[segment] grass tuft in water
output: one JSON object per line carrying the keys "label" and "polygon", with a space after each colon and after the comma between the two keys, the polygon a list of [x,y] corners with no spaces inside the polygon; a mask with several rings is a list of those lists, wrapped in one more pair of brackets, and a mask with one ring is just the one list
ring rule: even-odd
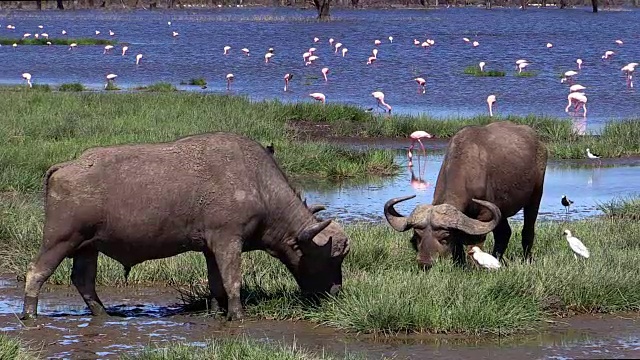
{"label": "grass tuft in water", "polygon": [[187,81],[185,81],[181,82],[181,85],[186,85],[203,86],[207,85],[205,78],[200,77],[202,78],[193,78]]}
{"label": "grass tuft in water", "polygon": [[515,75],[518,77],[532,77],[537,76],[537,73],[532,71],[524,71],[520,72],[516,72]]}
{"label": "grass tuft in water", "polygon": [[149,85],[136,87],[135,90],[142,90],[152,92],[170,92],[177,91],[177,89],[173,84],[166,82],[160,82]]}
{"label": "grass tuft in water", "polygon": [[249,339],[244,337],[224,339],[211,339],[203,346],[198,346],[176,343],[161,347],[149,348],[135,355],[125,355],[120,359],[127,360],[206,360],[212,359],[219,360],[235,360],[239,359],[248,360],[318,360],[347,359],[359,359],[363,358],[348,354],[339,357],[335,357],[323,354],[319,355],[300,348],[295,342],[291,345],[286,345],[280,342],[263,342]]}
{"label": "grass tuft in water", "polygon": [[0,38],[0,45],[11,45],[15,43],[19,45],[48,45],[47,42],[49,42],[53,45],[69,45],[75,42],[78,46],[85,45],[115,45],[118,43],[115,41],[103,39],[83,38],[71,39],[49,38],[49,39],[41,37],[37,39],[32,37],[28,38]]}
{"label": "grass tuft in water", "polygon": [[13,360],[34,360],[38,358],[28,350],[26,348],[19,340],[10,337],[4,334],[0,333],[0,359]]}
{"label": "grass tuft in water", "polygon": [[630,196],[628,197],[615,199],[609,202],[598,204],[598,209],[602,211],[607,218],[612,219],[617,219],[640,220],[640,197],[636,196]]}
{"label": "grass tuft in water", "polygon": [[84,85],[80,83],[66,83],[59,86],[58,90],[64,92],[78,92],[85,91],[86,89]]}
{"label": "grass tuft in water", "polygon": [[502,77],[506,76],[504,71],[491,70],[481,71],[479,67],[477,66],[469,66],[464,69],[463,73],[469,75],[473,75],[479,77]]}

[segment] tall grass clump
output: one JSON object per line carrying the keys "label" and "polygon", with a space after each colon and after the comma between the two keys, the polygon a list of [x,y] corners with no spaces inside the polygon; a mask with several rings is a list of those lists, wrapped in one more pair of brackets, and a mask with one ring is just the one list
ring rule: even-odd
{"label": "tall grass clump", "polygon": [[235,360],[239,359],[248,360],[312,360],[355,359],[362,358],[349,354],[338,357],[323,354],[319,355],[300,348],[295,343],[288,345],[279,342],[273,343],[260,342],[243,337],[223,339],[211,339],[203,347],[177,343],[154,348],[149,348],[135,355],[126,355],[121,358],[125,360],[207,360],[211,359],[220,360]]}
{"label": "tall grass clump", "polygon": [[0,359],[13,360],[35,360],[37,356],[35,356],[28,351],[18,339],[11,338],[4,334],[0,333]]}
{"label": "tall grass clump", "polygon": [[159,82],[150,85],[137,87],[134,89],[138,90],[142,90],[152,92],[170,92],[177,91],[177,89],[173,84],[166,82]]}
{"label": "tall grass clump", "polygon": [[46,43],[49,42],[53,45],[69,45],[75,42],[78,46],[85,45],[115,45],[118,43],[115,41],[104,39],[82,38],[71,39],[51,38],[50,39],[39,37],[41,38],[0,38],[0,45],[11,45],[15,43],[19,45],[50,45]]}
{"label": "tall grass clump", "polygon": [[469,66],[464,69],[463,73],[469,75],[471,75],[479,77],[502,77],[506,76],[504,71],[492,70],[481,71],[479,67],[477,66]]}
{"label": "tall grass clump", "polygon": [[86,89],[84,85],[80,83],[66,83],[59,86],[58,90],[64,92],[78,92],[85,91]]}
{"label": "tall grass clump", "polygon": [[604,213],[605,217],[612,219],[619,219],[640,220],[640,196],[638,195],[615,199],[604,203],[598,204],[598,209]]}
{"label": "tall grass clump", "polygon": [[520,72],[517,72],[514,74],[518,77],[533,77],[537,75],[537,73],[532,71],[524,71]]}
{"label": "tall grass clump", "polygon": [[[351,243],[351,250],[343,265],[343,291],[337,296],[313,304],[301,295],[294,279],[281,263],[264,252],[258,251],[243,254],[242,267],[243,277],[242,298],[248,315],[255,318],[306,320],[350,331],[392,334],[399,332],[462,333],[468,334],[495,333],[507,334],[537,328],[545,318],[583,313],[601,313],[640,310],[640,279],[637,275],[637,265],[640,261],[640,222],[633,215],[571,222],[542,222],[538,223],[532,263],[522,262],[521,223],[513,223],[513,235],[505,257],[507,265],[496,271],[488,271],[474,267],[470,260],[465,267],[453,266],[451,259],[440,259],[428,273],[419,270],[415,260],[415,253],[409,242],[410,233],[397,233],[385,224],[350,225],[344,226]],[[40,197],[25,198],[18,195],[1,199],[0,208],[0,271],[24,275],[28,263],[38,251],[42,232],[42,208]],[[201,253],[188,253],[170,258],[145,262],[133,268],[128,280],[128,286],[144,284],[178,287],[188,310],[204,310],[208,294],[205,260]],[[101,285],[118,286],[124,285],[123,266],[101,254],[99,259],[97,283]],[[588,259],[575,259],[563,235],[564,229],[569,229],[589,247],[592,256]],[[71,261],[66,259],[50,279],[53,284],[70,284]],[[493,238],[489,234],[485,248],[491,250]]]}
{"label": "tall grass clump", "polygon": [[207,85],[206,79],[201,77],[199,78],[193,78],[186,81],[182,81],[181,84],[182,85],[186,85],[203,86]]}

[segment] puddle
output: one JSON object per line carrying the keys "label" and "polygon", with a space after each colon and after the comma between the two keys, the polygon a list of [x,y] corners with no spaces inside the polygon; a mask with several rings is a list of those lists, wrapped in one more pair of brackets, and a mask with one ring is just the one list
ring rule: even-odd
{"label": "puddle", "polygon": [[495,336],[467,337],[456,335],[403,335],[384,337],[350,334],[305,322],[262,321],[227,322],[204,316],[179,314],[171,304],[176,302],[176,294],[169,288],[120,288],[98,289],[107,304],[117,304],[109,310],[140,310],[127,317],[100,319],[87,316],[81,299],[73,287],[46,285],[47,294],[41,299],[40,316],[36,322],[39,328],[27,329],[22,327],[14,314],[21,311],[22,283],[17,283],[9,278],[3,278],[5,286],[0,292],[0,331],[22,338],[40,350],[43,343],[41,356],[59,359],[92,358],[114,359],[123,354],[138,351],[146,346],[161,345],[168,342],[181,342],[204,347],[208,339],[244,335],[262,342],[282,342],[297,345],[319,353],[340,355],[346,352],[361,354],[370,359],[389,357],[400,359],[421,359],[425,358],[454,359],[466,358],[481,359],[547,359],[640,357],[640,333],[638,329],[640,318],[637,314],[625,314],[618,316],[578,316],[549,325],[543,331],[509,338]]}
{"label": "puddle", "polygon": [[[400,174],[391,178],[366,180],[362,179],[349,180],[338,184],[330,184],[325,182],[312,180],[299,180],[299,184],[303,189],[308,203],[321,203],[328,207],[322,214],[327,217],[333,217],[346,221],[365,221],[384,222],[383,205],[390,198],[416,194],[416,198],[395,206],[401,213],[408,214],[419,203],[431,203],[437,177],[443,158],[442,151],[427,149],[427,157],[423,157],[419,164],[415,153],[413,169],[407,167],[406,150],[398,151],[397,162],[403,167]],[[571,221],[602,214],[597,205],[614,199],[640,193],[640,158],[605,160],[600,164],[586,160],[549,161],[545,177],[545,186],[538,219],[542,221],[547,220],[560,220]],[[563,195],[574,201],[568,215],[559,201]],[[522,210],[510,219],[522,221]]]}

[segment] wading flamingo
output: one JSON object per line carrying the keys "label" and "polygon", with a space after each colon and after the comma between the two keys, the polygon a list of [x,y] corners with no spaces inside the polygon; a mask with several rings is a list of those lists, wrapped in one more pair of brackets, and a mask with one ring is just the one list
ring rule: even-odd
{"label": "wading flamingo", "polygon": [[128,49],[128,46],[123,46],[122,51],[122,56],[126,56],[125,55]]}
{"label": "wading flamingo", "polygon": [[623,45],[623,41],[618,39],[619,40],[615,40],[615,43],[619,45]]}
{"label": "wading flamingo", "polygon": [[274,54],[271,52],[267,52],[264,57],[265,57],[265,63],[269,63],[271,58],[272,58]]}
{"label": "wading flamingo", "polygon": [[377,100],[377,106],[380,107],[384,107],[387,109],[388,113],[391,113],[392,108],[389,104],[385,103],[384,98],[385,96],[383,92],[379,91],[375,91],[370,94]]}
{"label": "wading flamingo", "polygon": [[636,66],[638,66],[638,63],[633,62],[626,65],[621,69],[625,74],[626,81],[628,87],[633,88],[632,76]]}
{"label": "wading flamingo", "polygon": [[571,84],[573,83],[573,77],[579,74],[578,73],[578,72],[571,70],[564,72],[564,76],[565,77],[561,78],[561,83],[567,82]]}
{"label": "wading flamingo", "polygon": [[289,82],[292,78],[294,76],[289,73],[288,73],[284,75],[284,84],[285,82],[284,90],[285,92],[289,90],[288,89]]}
{"label": "wading flamingo", "polygon": [[495,104],[497,100],[495,95],[492,94],[487,97],[487,101],[490,117],[494,116],[493,115],[493,108],[494,102]]}
{"label": "wading flamingo", "polygon": [[522,73],[522,72],[526,67],[530,65],[529,63],[525,62],[518,64],[518,73]]}
{"label": "wading flamingo", "polygon": [[230,90],[231,83],[232,83],[234,79],[234,75],[231,73],[230,73],[226,75],[227,86],[227,90]]}
{"label": "wading flamingo", "polygon": [[583,117],[586,117],[587,110],[586,108],[587,98],[585,94],[581,92],[572,92],[567,96],[568,104],[564,111],[569,113],[569,109],[573,103],[574,107],[573,111],[574,115],[577,113],[579,107],[582,106],[583,110]]}
{"label": "wading flamingo", "polygon": [[231,47],[227,45],[228,46],[224,46],[223,49],[223,55],[228,55],[228,53],[231,48]]}
{"label": "wading flamingo", "polygon": [[418,90],[418,92],[425,93],[426,93],[426,81],[425,79],[421,77],[418,77],[414,79],[418,84],[419,85]]}
{"label": "wading flamingo", "polygon": [[548,48],[552,48],[553,46],[553,44],[551,43],[547,43],[546,46]]}
{"label": "wading flamingo", "polygon": [[348,50],[347,48],[343,48],[342,51],[342,57],[346,57],[345,56]]}
{"label": "wading flamingo", "polygon": [[23,73],[22,76],[23,79],[26,80],[27,83],[30,89],[32,87],[31,78],[32,80],[32,75],[29,73]]}
{"label": "wading flamingo", "polygon": [[76,43],[72,43],[69,45],[69,49],[67,50],[71,50],[77,47],[77,44]]}
{"label": "wading flamingo", "polygon": [[173,37],[178,37],[179,35],[180,34],[176,31],[173,31],[172,34]]}
{"label": "wading flamingo", "polygon": [[528,61],[524,59],[520,59],[515,62],[516,66],[516,70],[518,70],[520,65],[520,64],[524,63],[528,63]]}
{"label": "wading flamingo", "polygon": [[377,58],[373,56],[370,56],[368,59],[367,63],[366,63],[367,65],[371,64],[377,60]]}
{"label": "wading flamingo", "polygon": [[319,57],[315,55],[312,55],[307,58],[307,62],[305,62],[305,66],[310,65],[314,62],[313,61],[317,60]]}
{"label": "wading flamingo", "polygon": [[479,65],[478,63],[481,72],[485,71],[484,70],[484,68],[486,64],[485,62],[479,62]]}
{"label": "wading flamingo", "polygon": [[103,54],[105,54],[111,51],[114,47],[113,45],[106,45],[104,48]]}
{"label": "wading flamingo", "polygon": [[322,93],[312,93],[308,95],[314,99],[314,100],[322,102],[324,105],[326,102],[326,98],[324,94]]}
{"label": "wading flamingo", "polygon": [[342,43],[338,42],[335,45],[335,53],[338,53],[339,49],[342,47]]}
{"label": "wading flamingo", "polygon": [[609,50],[607,51],[606,51],[602,57],[602,59],[608,59],[612,57],[615,53],[614,51]]}
{"label": "wading flamingo", "polygon": [[137,54],[136,57],[136,65],[139,65],[140,61],[143,57],[143,55],[141,54]]}
{"label": "wading flamingo", "polygon": [[580,92],[586,89],[587,88],[579,84],[575,84],[571,86],[570,87],[570,92]]}
{"label": "wading flamingo", "polygon": [[479,42],[478,41],[474,41],[472,44],[474,48],[475,47],[479,46]]}
{"label": "wading flamingo", "polygon": [[412,166],[412,154],[411,149],[412,151],[414,147],[416,142],[418,142],[423,152],[423,155],[426,156],[426,150],[421,140],[421,139],[426,138],[430,138],[434,137],[430,134],[424,131],[414,131],[414,132],[410,134],[411,143],[409,148],[408,151],[407,155],[409,159],[409,166]]}
{"label": "wading flamingo", "polygon": [[389,36],[388,38],[391,44],[392,42],[393,44],[393,36]]}
{"label": "wading flamingo", "polygon": [[581,70],[582,63],[583,63],[582,59],[578,58],[577,60],[576,58],[576,62],[578,66],[578,70]]}
{"label": "wading flamingo", "polygon": [[247,56],[251,55],[250,54],[250,52],[248,48],[244,48],[240,50]]}
{"label": "wading flamingo", "polygon": [[105,85],[105,89],[111,84],[116,80],[114,79],[118,76],[117,75],[112,73],[107,75],[106,74],[107,83]]}
{"label": "wading flamingo", "polygon": [[327,67],[324,68],[323,67],[321,71],[325,80],[326,83],[328,80],[327,75],[329,72],[329,68]]}

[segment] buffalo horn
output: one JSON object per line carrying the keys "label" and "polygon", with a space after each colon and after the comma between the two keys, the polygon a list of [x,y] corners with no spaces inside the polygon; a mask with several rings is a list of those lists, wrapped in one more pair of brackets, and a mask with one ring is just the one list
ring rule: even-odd
{"label": "buffalo horn", "polygon": [[298,240],[304,243],[307,243],[313,241],[314,237],[323,230],[330,224],[332,220],[331,219],[325,220],[314,224],[309,226],[300,232],[298,236]]}
{"label": "buffalo horn", "polygon": [[309,211],[313,214],[317,213],[317,212],[325,210],[326,208],[325,206],[318,204],[314,204],[308,206]]}
{"label": "buffalo horn", "polygon": [[457,214],[455,215],[456,219],[448,219],[449,227],[457,229],[470,235],[483,235],[488,233],[494,229],[501,219],[501,211],[496,205],[491,202],[477,199],[472,199],[472,201],[489,209],[492,214],[492,218],[490,221],[486,222],[471,218],[460,211],[456,209]]}
{"label": "buffalo horn", "polygon": [[402,232],[406,231],[412,227],[407,217],[401,215],[395,210],[394,205],[400,202],[402,202],[413,198],[417,195],[412,195],[403,197],[393,198],[387,201],[384,206],[384,213],[387,220],[391,227],[397,231]]}

